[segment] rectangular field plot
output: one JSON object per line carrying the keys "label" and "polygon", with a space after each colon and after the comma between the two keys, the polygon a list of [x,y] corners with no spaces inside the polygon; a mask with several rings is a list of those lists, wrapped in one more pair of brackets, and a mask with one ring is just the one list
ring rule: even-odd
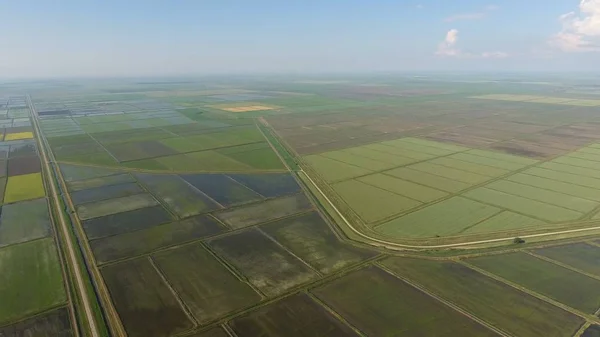
{"label": "rectangular field plot", "polygon": [[184,137],[171,138],[159,141],[164,145],[180,153],[187,152],[192,152],[233,146],[261,142],[265,141],[259,130],[255,126],[251,127],[224,131]]}
{"label": "rectangular field plot", "polygon": [[474,173],[480,175],[490,177],[497,177],[509,173],[510,171],[506,169],[470,162],[460,160],[455,158],[456,155],[446,157],[436,158],[427,162],[429,163],[454,169],[466,172]]}
{"label": "rectangular field plot", "polygon": [[506,179],[514,182],[532,186],[547,190],[553,191],[573,196],[598,202],[600,202],[600,189],[596,189],[588,187],[553,180],[522,173],[517,173],[519,174],[512,175],[506,178]]}
{"label": "rectangular field plot", "polygon": [[157,141],[141,141],[143,142],[122,143],[105,145],[106,149],[120,162],[150,158],[158,157],[177,154],[177,151]]}
{"label": "rectangular field plot", "polygon": [[216,220],[211,217],[203,215],[199,215],[182,220],[118,235],[98,239],[90,242],[91,248],[98,263],[104,263],[123,258],[133,257],[139,255],[148,253],[160,248],[179,244],[218,234],[226,230]]}
{"label": "rectangular field plot", "polygon": [[[235,172],[256,170],[247,165],[215,151],[204,151],[185,154],[155,158],[154,162],[169,170],[174,171],[188,172],[193,171],[204,171],[211,172],[218,171]],[[128,162],[133,167],[155,169],[155,167],[145,167],[145,160]],[[144,163],[144,165],[139,165],[136,163]]]}
{"label": "rectangular field plot", "polygon": [[496,191],[502,192],[556,206],[582,213],[586,213],[592,211],[598,204],[596,202],[548,190],[504,180],[501,180],[485,185],[485,188],[492,189]]}
{"label": "rectangular field plot", "polygon": [[228,313],[244,308],[260,301],[261,297],[247,284],[241,281],[235,276],[199,243],[161,252],[153,256],[156,265],[164,274],[166,278],[200,324],[206,323]]}
{"label": "rectangular field plot", "polygon": [[488,151],[478,150],[473,150],[465,152],[459,153],[447,157],[449,158],[471,163],[488,166],[496,168],[510,171],[520,169],[528,165],[534,164],[536,161],[529,159],[531,163],[514,162],[506,160],[499,156],[508,156],[510,155],[496,153]]}
{"label": "rectangular field plot", "polygon": [[351,336],[358,336],[353,330],[333,316],[321,306],[310,299],[310,297],[304,294],[297,294],[251,312],[235,319],[229,323],[233,331],[239,336],[251,336],[278,337],[282,336],[291,337],[312,336],[310,337]]}
{"label": "rectangular field plot", "polygon": [[105,186],[82,190],[70,193],[74,204],[77,205],[109,199],[124,197],[142,193],[145,191],[137,184],[135,183],[126,183],[122,184]]}
{"label": "rectangular field plot", "polygon": [[174,175],[142,174],[136,174],[136,178],[146,185],[149,191],[163,203],[167,207],[177,215],[182,218],[202,213],[221,208],[216,202],[186,182],[178,176]]}
{"label": "rectangular field plot", "polygon": [[268,296],[275,296],[288,289],[309,281],[317,277],[316,273],[310,269],[301,261],[289,253],[257,230],[251,229],[246,231],[209,241],[209,244],[216,253],[224,258],[247,277],[250,283]]}
{"label": "rectangular field plot", "polygon": [[478,257],[466,260],[468,263],[532,290],[587,313],[594,313],[600,306],[600,281],[522,252],[506,254]]}
{"label": "rectangular field plot", "polygon": [[175,296],[161,278],[151,261],[147,258],[141,258],[104,267],[101,271],[115,307],[120,317],[128,336],[137,337],[157,337],[168,336],[192,328],[193,324],[177,300]]}
{"label": "rectangular field plot", "polygon": [[385,171],[384,174],[399,178],[405,180],[435,189],[441,190],[446,192],[455,193],[470,187],[471,185],[466,183],[420,171],[415,170],[405,167],[400,167],[389,171]]}
{"label": "rectangular field plot", "polygon": [[543,220],[551,222],[556,222],[574,220],[578,219],[583,216],[583,213],[578,212],[526,198],[486,188],[480,188],[464,193],[464,196],[474,200],[487,203]]}
{"label": "rectangular field plot", "polygon": [[336,193],[367,223],[372,223],[389,217],[399,213],[421,205],[421,202],[364,183],[356,180],[348,180],[348,181],[337,183],[332,186]]}
{"label": "rectangular field plot", "polygon": [[51,234],[51,227],[46,198],[5,205],[1,208],[0,223],[0,247],[16,243],[24,242],[48,236]]}
{"label": "rectangular field plot", "polygon": [[554,306],[477,272],[463,265],[452,262],[406,258],[390,258],[381,262],[384,266],[400,276],[418,284],[434,294],[451,302],[497,328],[514,336],[526,337],[543,336],[550,336],[554,337],[571,336],[583,324],[583,319],[560,308]]}
{"label": "rectangular field plot", "polygon": [[125,233],[147,228],[166,223],[171,222],[172,218],[166,210],[160,206],[145,208],[124,212],[109,215],[86,220],[84,220],[82,224],[88,239],[94,239],[119,234]]}
{"label": "rectangular field plot", "polygon": [[377,231],[385,235],[421,238],[455,235],[460,233],[464,230],[501,212],[501,209],[460,197],[455,197],[432,205],[392,220],[376,227]]}
{"label": "rectangular field plot", "polygon": [[220,327],[215,327],[206,331],[189,335],[185,335],[188,337],[230,337],[230,334]]}
{"label": "rectangular field plot", "polygon": [[4,204],[9,203],[40,198],[45,196],[45,192],[43,183],[41,173],[34,173],[32,174],[28,174],[8,177],[4,194]]}
{"label": "rectangular field plot", "polygon": [[0,336],[7,337],[38,336],[47,336],[68,337],[73,336],[68,309],[66,308],[60,308],[50,312],[21,321],[8,326],[0,327]]}
{"label": "rectangular field plot", "polygon": [[282,197],[261,202],[216,212],[214,216],[218,219],[232,228],[237,229],[262,223],[302,212],[312,209],[312,205],[303,193],[289,196]]}
{"label": "rectangular field plot", "polygon": [[[81,166],[68,164],[60,164],[60,169],[63,176],[65,180],[69,186],[75,181],[103,177],[119,173],[119,171],[115,170],[102,168]],[[95,186],[89,186],[92,187],[97,187]]]}
{"label": "rectangular field plot", "polygon": [[320,299],[333,308],[334,310],[368,336],[496,336],[496,334],[449,307],[433,299],[426,294],[376,267],[369,267],[344,276],[311,291]]}
{"label": "rectangular field plot", "polygon": [[0,249],[0,307],[0,326],[11,321],[41,312],[65,302],[67,299],[64,287],[59,257],[53,239],[49,238],[6,247]]}
{"label": "rectangular field plot", "polygon": [[600,325],[594,324],[593,324],[586,329],[581,336],[582,337],[596,337],[600,336]]}
{"label": "rectangular field plot", "polygon": [[247,165],[258,170],[285,170],[285,167],[279,158],[269,146],[264,148],[247,151],[243,151],[232,153],[225,153],[228,148],[216,150],[216,152],[223,154],[236,161]]}
{"label": "rectangular field plot", "polygon": [[328,274],[352,264],[360,262],[375,255],[375,253],[359,248],[343,242],[338,239],[321,216],[316,211],[291,218],[288,218],[260,226],[264,231],[296,255],[324,274]]}
{"label": "rectangular field plot", "polygon": [[[525,174],[540,177],[580,186],[588,187],[596,189],[600,189],[600,173],[598,176],[599,178],[595,178],[575,173],[570,173],[554,169],[548,169],[541,167],[533,167],[522,172]],[[595,173],[597,171],[589,169]],[[544,164],[550,164],[549,162]],[[572,167],[576,169],[576,167]]]}
{"label": "rectangular field plot", "polygon": [[67,182],[67,184],[69,191],[74,192],[82,190],[115,185],[128,183],[135,182],[135,180],[130,174],[126,173],[122,174],[118,174],[102,177],[79,180]]}
{"label": "rectangular field plot", "polygon": [[448,195],[447,193],[442,191],[396,178],[391,176],[379,173],[355,179],[361,182],[378,188],[422,202],[430,202],[444,197]]}
{"label": "rectangular field plot", "polygon": [[584,243],[575,243],[572,244],[536,249],[534,253],[568,265],[572,267],[600,277],[600,264],[597,262],[600,261],[600,247]]}
{"label": "rectangular field plot", "polygon": [[490,177],[458,169],[452,168],[445,166],[433,164],[430,162],[424,162],[407,166],[408,170],[409,169],[427,173],[432,175],[439,176],[451,180],[460,182],[471,185],[479,184],[491,179]]}
{"label": "rectangular field plot", "polygon": [[262,197],[248,188],[225,175],[219,174],[198,174],[194,175],[181,175],[182,178],[215,201],[220,205],[227,206],[225,207],[261,200]]}
{"label": "rectangular field plot", "polygon": [[454,153],[468,150],[469,148],[464,147],[445,143],[416,138],[412,138],[403,138],[395,140],[381,142],[380,144],[394,147],[411,151],[419,152],[429,154],[433,156],[441,156],[448,155]]}
{"label": "rectangular field plot", "polygon": [[155,206],[159,204],[151,195],[146,193],[147,194],[140,194],[124,197],[84,204],[78,206],[77,211],[80,219],[85,220],[133,210]]}
{"label": "rectangular field plot", "polygon": [[387,162],[383,162],[375,160],[374,159],[356,155],[348,151],[341,150],[337,151],[334,151],[322,153],[319,156],[327,158],[343,163],[350,165],[360,167],[372,171],[379,171],[392,168],[398,166]]}
{"label": "rectangular field plot", "polygon": [[11,158],[8,160],[7,173],[8,177],[19,175],[29,174],[41,172],[40,160],[36,154],[32,156],[26,156]]}
{"label": "rectangular field plot", "polygon": [[303,158],[303,160],[309,164],[322,178],[328,182],[332,182],[339,181],[371,173],[372,171],[361,167],[355,166],[324,157],[317,155],[311,155]]}
{"label": "rectangular field plot", "polygon": [[273,174],[233,174],[227,175],[231,178],[266,198],[277,197],[297,193],[302,190],[294,178],[290,173],[275,173]]}
{"label": "rectangular field plot", "polygon": [[463,230],[461,233],[468,234],[490,233],[497,232],[530,228],[543,226],[547,224],[540,220],[529,217],[516,213],[508,211],[502,211],[487,219]]}

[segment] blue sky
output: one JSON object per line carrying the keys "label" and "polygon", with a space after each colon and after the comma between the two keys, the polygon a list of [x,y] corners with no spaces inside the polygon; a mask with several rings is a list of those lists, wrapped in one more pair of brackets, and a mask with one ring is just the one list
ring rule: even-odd
{"label": "blue sky", "polygon": [[62,0],[0,0],[0,77],[121,76],[187,75],[213,73],[292,73],[447,70],[458,71],[507,71],[524,70],[581,71],[600,70],[600,0],[384,0],[292,0],[286,1],[248,0],[163,0],[106,0],[100,1]]}

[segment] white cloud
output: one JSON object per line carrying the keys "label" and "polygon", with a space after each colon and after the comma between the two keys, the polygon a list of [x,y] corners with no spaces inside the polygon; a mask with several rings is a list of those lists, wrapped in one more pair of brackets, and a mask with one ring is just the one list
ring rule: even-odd
{"label": "white cloud", "polygon": [[550,40],[550,44],[566,52],[581,52],[600,51],[600,0],[581,0],[579,4],[578,10],[564,14],[559,17],[559,21],[562,26],[561,31],[553,36]]}
{"label": "white cloud", "polygon": [[458,39],[458,29],[452,29],[447,32],[444,40],[438,46],[437,50],[435,54],[442,57],[470,58],[505,58],[509,56],[509,54],[505,52],[497,51],[489,51],[477,53],[465,52],[457,47]]}
{"label": "white cloud", "polygon": [[488,5],[482,10],[477,12],[465,13],[458,14],[447,17],[443,20],[446,22],[451,22],[467,20],[479,20],[484,18],[490,13],[488,12],[494,11],[499,9],[499,6],[495,5]]}

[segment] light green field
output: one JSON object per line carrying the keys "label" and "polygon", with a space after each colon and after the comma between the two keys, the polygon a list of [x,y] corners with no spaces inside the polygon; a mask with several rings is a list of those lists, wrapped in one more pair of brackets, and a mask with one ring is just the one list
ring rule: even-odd
{"label": "light green field", "polygon": [[378,221],[393,215],[420,205],[421,203],[417,201],[355,180],[350,180],[335,184],[332,186],[336,192],[366,223],[370,223]]}
{"label": "light green field", "polygon": [[463,161],[457,159],[451,156],[433,159],[428,162],[430,163],[460,170],[477,174],[490,177],[495,177],[500,176],[506,174],[511,171],[505,169],[474,163]]}
{"label": "light green field", "polygon": [[472,199],[490,204],[540,219],[552,222],[575,220],[583,216],[583,213],[578,212],[526,198],[515,195],[497,191],[486,188],[479,188],[465,193],[464,196]]}
{"label": "light green field", "polygon": [[59,259],[53,239],[49,238],[11,246],[0,249],[0,325],[43,311],[66,301],[66,295],[63,282]]}
{"label": "light green field", "polygon": [[488,95],[473,96],[470,98],[483,99],[497,100],[516,101],[525,101],[529,103],[535,103],[558,104],[564,105],[583,106],[600,106],[600,100],[575,99],[571,98],[550,97],[542,96],[520,95],[511,95],[492,94]]}
{"label": "light green field", "polygon": [[470,187],[470,184],[454,180],[424,172],[415,170],[405,167],[400,167],[383,173],[389,175],[433,188],[448,192],[455,193]]}
{"label": "light green field", "polygon": [[341,162],[373,171],[379,171],[387,169],[394,167],[394,165],[387,162],[378,161],[373,159],[357,155],[342,151],[333,151],[320,154],[320,156],[332,159]]}
{"label": "light green field", "polygon": [[363,157],[375,161],[389,164],[393,167],[409,164],[416,161],[415,159],[398,155],[391,155],[388,153],[382,152],[372,149],[367,148],[367,146],[362,146],[358,147],[355,147],[339,151],[345,153],[352,155]]}
{"label": "light green field", "polygon": [[503,211],[495,215],[469,228],[466,229],[461,233],[466,234],[474,234],[495,232],[520,229],[529,228],[545,225],[543,221],[508,211]]}
{"label": "light green field", "polygon": [[463,161],[483,165],[511,171],[523,168],[525,165],[518,163],[509,162],[501,159],[485,156],[481,156],[482,152],[474,153],[470,151],[455,154],[447,157]]}
{"label": "light green field", "polygon": [[392,220],[376,227],[377,231],[388,236],[416,238],[426,238],[440,236],[445,236],[458,234],[462,231],[492,216],[501,212],[501,209],[460,197],[453,197],[453,198],[440,202]]}
{"label": "light green field", "polygon": [[28,174],[8,177],[4,197],[4,203],[9,203],[40,198],[45,196],[45,192],[43,183],[41,173]]}
{"label": "light green field", "polygon": [[333,182],[347,179],[367,174],[371,172],[370,170],[363,168],[346,164],[338,161],[317,155],[304,156],[304,160],[313,168],[317,171],[320,176],[328,182]]}
{"label": "light green field", "polygon": [[540,167],[533,167],[522,172],[526,174],[558,181],[581,186],[594,188],[595,189],[600,189],[600,179],[577,174],[560,171],[553,170]]}
{"label": "light green field", "polygon": [[600,190],[592,188],[558,181],[520,173],[514,175],[507,177],[507,179],[514,182],[532,186],[569,195],[594,201],[600,202]]}
{"label": "light green field", "polygon": [[357,178],[358,181],[389,191],[396,194],[402,195],[421,202],[430,202],[449,195],[447,193],[442,191],[408,181],[400,179],[384,174],[380,173]]}
{"label": "light green field", "polygon": [[490,177],[485,176],[478,174],[462,170],[434,164],[429,162],[420,163],[408,166],[407,168],[411,169],[446,178],[455,181],[459,181],[471,185],[482,183],[490,179]]}

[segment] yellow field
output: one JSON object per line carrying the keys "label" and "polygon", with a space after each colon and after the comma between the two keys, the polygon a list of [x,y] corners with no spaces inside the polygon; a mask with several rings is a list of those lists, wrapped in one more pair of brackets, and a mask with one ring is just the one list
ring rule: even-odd
{"label": "yellow field", "polygon": [[8,177],[4,199],[4,203],[8,203],[39,198],[45,195],[44,185],[42,180],[41,173],[34,173],[32,174],[21,175]]}
{"label": "yellow field", "polygon": [[271,110],[275,108],[267,106],[259,105],[253,105],[251,106],[233,107],[219,108],[222,110],[230,112],[245,112],[254,111]]}
{"label": "yellow field", "polygon": [[33,133],[31,132],[21,132],[19,133],[12,133],[6,134],[5,139],[5,141],[16,140],[26,139],[30,139],[33,138]]}

